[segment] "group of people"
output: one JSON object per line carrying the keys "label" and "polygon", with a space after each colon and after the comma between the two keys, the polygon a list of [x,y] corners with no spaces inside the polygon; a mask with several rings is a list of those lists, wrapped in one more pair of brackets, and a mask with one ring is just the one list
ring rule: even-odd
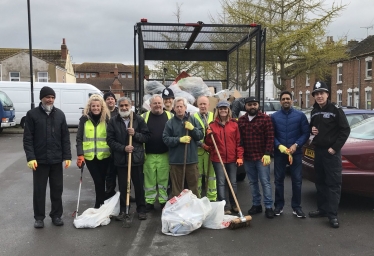
{"label": "group of people", "polygon": [[[148,219],[146,213],[154,210],[157,200],[162,210],[169,198],[180,194],[183,189],[188,188],[198,197],[202,196],[203,190],[210,201],[226,201],[225,214],[239,213],[234,196],[228,188],[225,172],[226,171],[236,196],[237,190],[237,167],[243,165],[249,181],[252,198],[252,206],[247,213],[251,215],[263,212],[262,202],[265,207],[265,217],[270,218],[282,214],[285,202],[284,195],[284,184],[286,165],[290,166],[292,182],[292,196],[291,205],[295,216],[305,218],[301,205],[302,172],[301,168],[302,154],[301,148],[307,141],[311,133],[315,135],[314,142],[316,147],[315,166],[317,178],[316,184],[318,199],[318,210],[309,213],[310,218],[328,216],[331,226],[339,227],[337,216],[341,183],[341,160],[340,150],[349,134],[349,127],[343,111],[330,103],[327,99],[329,92],[325,83],[317,82],[312,93],[316,100],[310,125],[304,114],[292,107],[292,94],[286,90],[280,94],[281,109],[270,117],[260,111],[260,100],[254,97],[249,97],[244,100],[246,114],[237,119],[233,119],[229,101],[219,101],[214,112],[210,112],[209,99],[201,95],[197,100],[198,112],[191,116],[187,111],[187,99],[180,97],[174,98],[173,90],[165,88],[161,95],[153,95],[150,99],[150,110],[140,115],[133,113],[131,100],[125,96],[116,100],[112,92],[105,93],[103,97],[95,94],[90,97],[80,120],[76,138],[77,158],[77,166],[81,168],[85,163],[94,181],[96,197],[94,208],[99,208],[106,199],[114,195],[117,178],[120,195],[120,214],[115,219],[121,220],[125,219],[128,171],[130,168],[132,185],[135,192],[136,211],[140,220]],[[50,214],[53,224],[57,226],[63,225],[61,196],[63,191],[62,162],[65,161],[65,168],[69,167],[71,162],[70,139],[65,117],[62,111],[53,106],[55,94],[52,88],[43,87],[40,92],[40,103],[38,107],[29,111],[26,116],[24,136],[24,144],[28,165],[33,171],[34,228],[44,228],[46,186],[49,178],[52,208]],[[274,154],[275,200],[273,200],[270,178],[271,154]],[[260,192],[259,179],[262,187],[263,197]]]}

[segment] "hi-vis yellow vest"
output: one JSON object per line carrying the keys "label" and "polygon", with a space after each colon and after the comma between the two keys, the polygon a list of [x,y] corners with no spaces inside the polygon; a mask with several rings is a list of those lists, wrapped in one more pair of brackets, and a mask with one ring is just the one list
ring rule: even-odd
{"label": "hi-vis yellow vest", "polygon": [[[149,118],[150,111],[145,112],[147,113],[142,114],[142,116],[144,119],[144,120],[146,124]],[[166,113],[168,120],[171,119],[172,115],[169,111],[163,111]]]}
{"label": "hi-vis yellow vest", "polygon": [[[199,113],[195,113],[194,116],[197,119],[201,125],[203,129],[204,137],[205,135],[206,129],[209,127],[205,127],[204,124],[204,123],[200,117]],[[207,124],[211,123],[213,120],[213,114],[212,112],[208,112]],[[202,143],[204,139],[202,139],[201,141]]]}
{"label": "hi-vis yellow vest", "polygon": [[107,144],[106,139],[107,135],[106,130],[106,122],[101,122],[95,127],[91,120],[87,120],[84,127],[83,142],[83,146],[84,158],[88,160],[92,160],[96,154],[97,159],[101,160],[110,157],[110,150]]}

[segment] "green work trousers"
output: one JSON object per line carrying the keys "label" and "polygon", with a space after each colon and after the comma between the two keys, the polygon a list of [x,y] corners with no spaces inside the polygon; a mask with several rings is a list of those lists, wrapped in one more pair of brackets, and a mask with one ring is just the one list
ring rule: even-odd
{"label": "green work trousers", "polygon": [[[215,172],[212,165],[212,162],[210,161],[208,152],[201,148],[198,148],[198,169],[199,171],[198,188],[200,196],[203,187],[206,188],[206,197],[211,201],[216,201],[217,199],[217,192],[216,179]],[[205,177],[205,181],[208,181],[208,186],[207,189],[206,184],[202,184],[202,178],[203,174]]]}
{"label": "green work trousers", "polygon": [[166,203],[168,200],[167,189],[168,185],[169,173],[169,165],[168,152],[161,154],[147,154],[143,169],[144,175],[144,181],[145,199],[146,203],[150,204],[154,204],[156,200],[157,192],[159,196],[158,199],[160,204]]}

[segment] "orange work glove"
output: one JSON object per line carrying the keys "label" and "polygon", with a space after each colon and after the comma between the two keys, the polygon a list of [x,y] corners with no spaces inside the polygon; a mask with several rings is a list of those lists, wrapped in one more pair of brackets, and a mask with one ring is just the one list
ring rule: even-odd
{"label": "orange work glove", "polygon": [[79,168],[83,167],[82,166],[82,163],[86,162],[84,161],[84,157],[85,156],[81,155],[79,157],[78,155],[77,162],[76,163]]}
{"label": "orange work glove", "polygon": [[204,150],[208,152],[212,151],[211,150],[211,147],[206,145],[204,142],[202,145],[201,145]]}
{"label": "orange work glove", "polygon": [[237,165],[238,166],[242,166],[243,164],[243,159],[237,159],[236,163]]}
{"label": "orange work glove", "polygon": [[286,151],[288,155],[288,159],[291,166],[293,162],[293,157],[289,149],[286,150]]}
{"label": "orange work glove", "polygon": [[206,131],[207,136],[208,135],[212,135],[213,133],[213,132],[209,127]]}

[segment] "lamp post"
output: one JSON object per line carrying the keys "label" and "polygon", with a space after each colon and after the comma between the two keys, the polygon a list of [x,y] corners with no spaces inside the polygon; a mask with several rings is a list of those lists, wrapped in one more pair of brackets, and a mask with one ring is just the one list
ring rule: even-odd
{"label": "lamp post", "polygon": [[30,66],[30,76],[31,94],[31,108],[32,110],[35,106],[34,100],[33,83],[33,69],[32,56],[32,52],[31,27],[31,23],[30,6],[30,0],[27,0],[28,16],[28,25],[29,43],[29,48]]}
{"label": "lamp post", "polygon": [[168,70],[165,66],[163,69],[163,85],[165,85],[166,78],[166,74]]}

